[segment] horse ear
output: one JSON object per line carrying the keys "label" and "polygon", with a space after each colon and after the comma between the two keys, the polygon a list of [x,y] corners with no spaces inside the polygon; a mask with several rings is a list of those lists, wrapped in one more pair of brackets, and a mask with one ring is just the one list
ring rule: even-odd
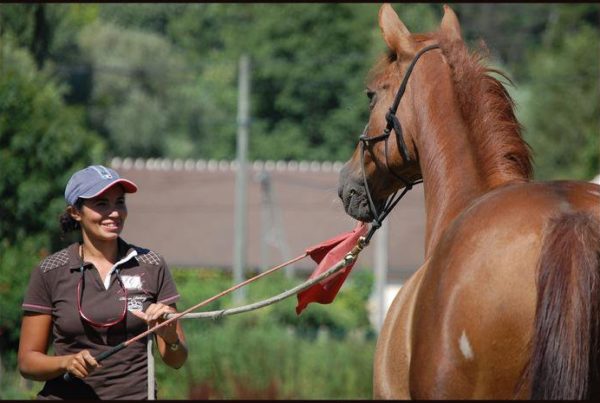
{"label": "horse ear", "polygon": [[453,41],[462,41],[461,30],[460,24],[456,15],[452,9],[446,4],[444,4],[444,14],[440,26],[441,30],[446,33],[449,39]]}
{"label": "horse ear", "polygon": [[379,10],[379,23],[385,42],[389,48],[399,54],[407,53],[412,54],[415,48],[414,42],[409,31],[399,18],[395,11],[389,3],[384,3]]}

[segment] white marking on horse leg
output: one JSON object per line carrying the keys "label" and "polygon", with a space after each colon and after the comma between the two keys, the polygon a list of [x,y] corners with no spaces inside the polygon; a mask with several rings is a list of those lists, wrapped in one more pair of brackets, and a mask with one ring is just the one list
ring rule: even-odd
{"label": "white marking on horse leg", "polygon": [[469,360],[473,359],[474,355],[474,354],[466,334],[465,330],[463,330],[462,334],[459,340],[459,347],[464,357],[468,360]]}

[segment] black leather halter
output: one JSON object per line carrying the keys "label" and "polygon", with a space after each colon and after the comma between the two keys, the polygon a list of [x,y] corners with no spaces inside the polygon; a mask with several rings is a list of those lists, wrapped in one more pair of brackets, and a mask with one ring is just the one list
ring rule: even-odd
{"label": "black leather halter", "polygon": [[[420,50],[414,57],[406,71],[393,103],[386,114],[386,126],[382,134],[367,138],[368,124],[359,138],[361,145],[361,167],[364,184],[371,212],[374,218],[371,224],[371,229],[365,238],[367,244],[377,228],[380,228],[383,221],[399,201],[414,185],[422,182],[422,179],[414,180],[407,179],[391,170],[388,160],[388,140],[392,129],[394,130],[399,151],[405,163],[412,162],[403,137],[402,128],[400,121],[396,116],[397,109],[403,96],[407,86],[408,80],[417,62],[422,55],[428,51],[439,48],[439,45],[435,44],[426,47]],[[392,194],[387,200],[381,212],[377,211],[370,192],[365,171],[364,156],[367,147],[382,140],[385,141],[385,152],[386,166],[389,172],[395,177],[404,183],[405,187],[400,195],[396,197],[397,191]]]}

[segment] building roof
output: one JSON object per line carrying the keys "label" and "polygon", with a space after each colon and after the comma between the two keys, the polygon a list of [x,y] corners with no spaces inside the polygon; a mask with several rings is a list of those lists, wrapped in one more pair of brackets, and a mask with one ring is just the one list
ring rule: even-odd
{"label": "building roof", "polygon": [[[135,182],[140,187],[137,193],[128,195],[129,216],[122,236],[129,242],[152,249],[163,255],[171,267],[213,267],[229,269],[233,266],[234,246],[234,224],[235,186],[237,166],[235,162],[191,160],[183,161],[128,159],[114,158],[111,164],[122,176]],[[343,163],[291,162],[257,161],[249,164],[247,192],[247,267],[252,268],[270,267],[302,254],[309,247],[355,227],[357,221],[346,215],[337,194],[338,175]],[[388,282],[399,282],[406,278],[420,266],[423,260],[425,216],[422,186],[415,186],[396,207],[389,217],[389,250]],[[361,254],[355,268],[360,270],[373,268],[375,237],[369,246]],[[293,265],[296,270],[314,270],[315,264],[308,258]],[[270,177],[270,199],[267,195],[261,175]],[[269,227],[269,245],[265,247],[263,227]]]}

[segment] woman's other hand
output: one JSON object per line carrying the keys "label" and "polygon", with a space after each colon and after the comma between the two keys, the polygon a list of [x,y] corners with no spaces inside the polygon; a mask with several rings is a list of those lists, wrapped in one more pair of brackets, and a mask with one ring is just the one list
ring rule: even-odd
{"label": "woman's other hand", "polygon": [[100,365],[90,353],[88,350],[83,350],[75,354],[65,356],[66,358],[65,368],[67,372],[73,376],[80,378],[84,378],[88,376],[93,370],[100,366]]}
{"label": "woman's other hand", "polygon": [[[148,326],[151,328],[165,321],[166,319],[166,314],[172,313],[176,313],[176,311],[173,307],[159,303],[155,303],[148,306],[145,312],[138,310],[132,310],[131,313],[143,320],[147,322]],[[173,321],[168,324],[156,330],[155,333],[168,343],[171,344],[176,343],[178,339],[176,321]]]}

